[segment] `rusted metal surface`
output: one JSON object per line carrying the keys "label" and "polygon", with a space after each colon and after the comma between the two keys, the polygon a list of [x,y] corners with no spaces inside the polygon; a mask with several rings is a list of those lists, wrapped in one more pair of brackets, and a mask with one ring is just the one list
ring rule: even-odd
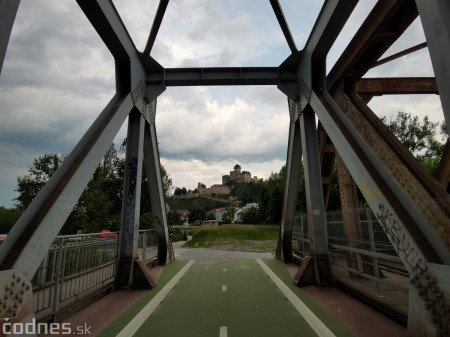
{"label": "rusted metal surface", "polygon": [[416,77],[408,77],[404,78],[364,78],[357,81],[355,90],[366,103],[374,96],[379,96],[393,94],[439,94],[435,78],[427,77],[420,78]]}
{"label": "rusted metal surface", "polygon": [[332,90],[345,78],[360,79],[378,60],[387,50],[403,33],[413,21],[417,18],[418,14],[414,1],[406,0],[379,0],[373,9],[330,72],[327,77],[328,88]]}

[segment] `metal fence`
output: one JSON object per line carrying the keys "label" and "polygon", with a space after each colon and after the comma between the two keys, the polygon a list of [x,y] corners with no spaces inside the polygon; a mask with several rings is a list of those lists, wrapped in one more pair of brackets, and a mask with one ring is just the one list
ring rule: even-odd
{"label": "metal fence", "polygon": [[[56,314],[68,309],[74,305],[103,291],[112,288],[116,270],[119,244],[119,233],[95,233],[75,235],[58,236],[53,243],[32,280],[33,290],[33,305],[37,320],[55,319]],[[157,249],[157,237],[154,230],[144,230],[139,232],[138,243],[138,254],[142,260],[147,261],[156,259]]]}
{"label": "metal fence", "polygon": [[[403,320],[407,315],[408,306],[409,276],[396,252],[375,216],[369,208],[359,210],[352,210],[327,212],[327,224],[330,259],[336,281],[345,286],[384,306],[397,318]],[[309,253],[310,243],[308,229],[308,223],[306,215],[298,215],[295,221],[292,244],[294,255],[300,260]]]}

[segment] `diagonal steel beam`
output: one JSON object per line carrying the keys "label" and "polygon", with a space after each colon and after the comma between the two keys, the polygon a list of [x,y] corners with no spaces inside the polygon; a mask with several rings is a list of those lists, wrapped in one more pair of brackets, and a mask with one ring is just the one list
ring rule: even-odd
{"label": "diagonal steel beam", "polygon": [[446,0],[425,1],[421,0],[416,0],[415,2],[419,11],[420,17],[426,38],[428,43],[428,47],[440,95],[440,98],[446,123],[447,130],[450,130],[450,90],[449,86],[450,80],[450,61],[448,56],[450,53],[450,3]]}
{"label": "diagonal steel beam", "polygon": [[20,2],[20,0],[0,0],[0,75],[1,72],[8,44],[13,25]]}
{"label": "diagonal steel beam", "polygon": [[278,0],[270,0],[273,9],[277,19],[279,23],[286,40],[292,53],[296,53],[298,50],[296,46],[295,42],[293,38],[287,22],[283,12],[280,4]]}
{"label": "diagonal steel beam", "polygon": [[78,4],[113,56],[116,62],[116,84],[119,90],[131,90],[131,84],[129,80],[131,77],[130,60],[132,57],[136,59],[136,48],[112,2],[108,0],[77,0]]}
{"label": "diagonal steel beam", "polygon": [[169,237],[168,232],[166,206],[165,204],[160,165],[160,160],[158,148],[158,144],[155,121],[156,113],[156,100],[150,105],[151,109],[149,119],[145,126],[144,137],[144,162],[147,175],[152,211],[156,220],[155,226],[158,238],[158,265],[164,265],[169,261],[168,250],[168,246],[172,244],[168,239]]}
{"label": "diagonal steel beam", "polygon": [[324,4],[315,23],[304,48],[306,54],[310,54],[314,58],[324,59],[356,6],[359,0],[347,0],[343,1],[339,0],[327,0]]}
{"label": "diagonal steel beam", "polygon": [[116,94],[53,176],[18,220],[3,243],[0,252],[0,270],[11,269],[18,269],[27,277],[31,279],[46,255],[49,247],[70,214],[97,167],[133,106],[131,94],[123,95]]}
{"label": "diagonal steel beam", "polygon": [[149,35],[146,45],[144,49],[143,54],[148,55],[150,54],[158,33],[160,27],[168,5],[169,1],[170,0],[160,0],[154,20]]}
{"label": "diagonal steel beam", "polygon": [[333,91],[336,86],[338,86],[341,80],[347,77],[359,79],[367,72],[388,49],[404,32],[417,17],[418,13],[414,2],[409,0],[379,0],[375,6],[356,33],[327,76],[328,90]]}

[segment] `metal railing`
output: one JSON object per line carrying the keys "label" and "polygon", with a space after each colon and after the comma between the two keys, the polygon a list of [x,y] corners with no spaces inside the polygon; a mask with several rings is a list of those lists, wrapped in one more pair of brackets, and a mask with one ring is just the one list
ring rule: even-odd
{"label": "metal railing", "polygon": [[[33,290],[33,305],[37,320],[54,319],[57,314],[71,307],[75,304],[98,294],[103,291],[112,288],[116,270],[119,245],[119,233],[99,233],[59,236],[55,240],[34,276],[32,280]],[[146,262],[156,259],[157,249],[157,237],[154,230],[141,230],[138,236],[138,253],[141,259]]]}
{"label": "metal railing", "polygon": [[[386,309],[399,320],[404,320],[407,315],[408,305],[409,275],[404,266],[375,216],[369,208],[359,210],[346,210],[346,215],[341,211],[327,212],[327,221],[329,252],[334,276],[337,282],[361,294]],[[305,214],[296,216],[293,235],[292,245],[294,256],[301,261],[309,252],[310,241],[308,231],[307,218]]]}

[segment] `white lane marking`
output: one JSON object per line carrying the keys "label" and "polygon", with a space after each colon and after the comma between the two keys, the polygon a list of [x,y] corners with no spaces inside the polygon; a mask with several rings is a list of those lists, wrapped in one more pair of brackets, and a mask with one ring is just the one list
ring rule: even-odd
{"label": "white lane marking", "polygon": [[227,286],[225,285],[222,286],[222,291],[225,292],[227,291]]}
{"label": "white lane marking", "polygon": [[228,270],[225,268],[223,268],[223,272],[226,272]]}
{"label": "white lane marking", "polygon": [[220,328],[219,337],[227,337],[227,327],[225,326],[221,326]]}
{"label": "white lane marking", "polygon": [[256,261],[279,288],[286,297],[293,305],[299,313],[303,316],[305,320],[317,334],[320,337],[336,337],[320,319],[298,298],[293,291],[289,289],[283,281],[260,259],[256,259]]}
{"label": "white lane marking", "polygon": [[117,336],[118,337],[128,337],[133,336],[136,332],[142,325],[145,321],[153,312],[187,271],[191,267],[195,260],[191,260],[166,284],[144,308],[123,328]]}

